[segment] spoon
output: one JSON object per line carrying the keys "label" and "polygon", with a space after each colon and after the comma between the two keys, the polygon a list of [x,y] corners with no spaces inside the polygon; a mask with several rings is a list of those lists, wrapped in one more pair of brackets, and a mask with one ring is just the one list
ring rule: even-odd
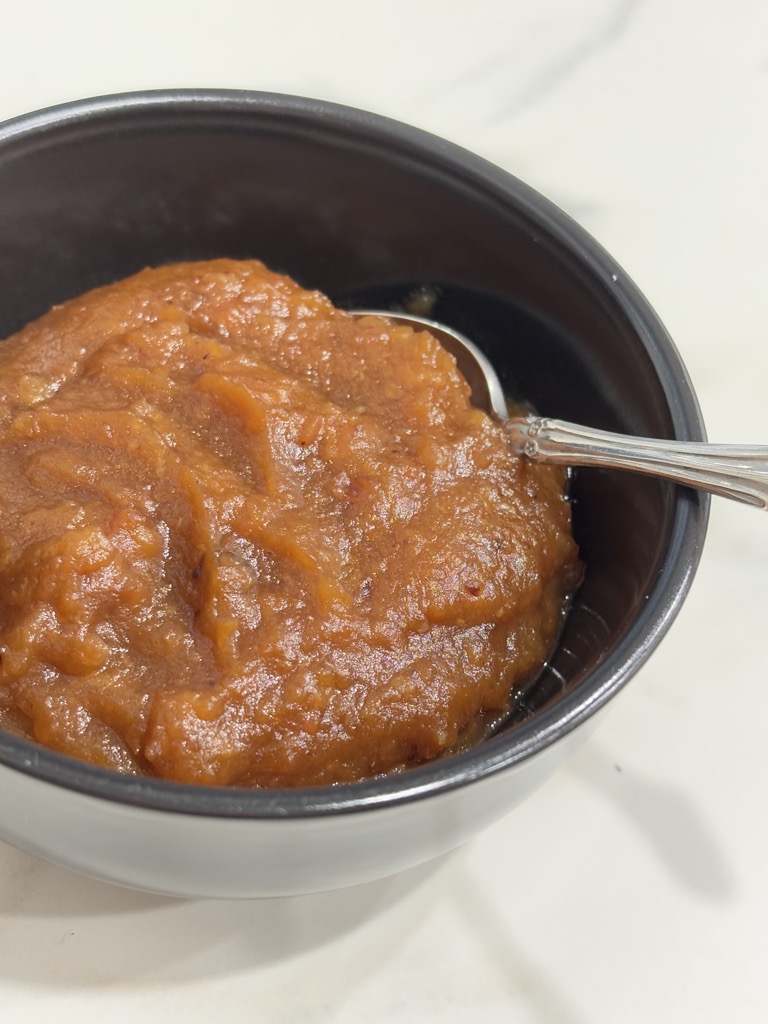
{"label": "spoon", "polygon": [[590,428],[547,417],[509,415],[501,383],[490,361],[473,342],[452,328],[420,316],[379,310],[351,310],[353,316],[379,316],[392,322],[428,331],[455,357],[458,367],[470,386],[472,403],[502,421],[509,435],[513,448],[532,461],[628,470],[662,478],[768,510],[768,446],[719,444],[638,438]]}

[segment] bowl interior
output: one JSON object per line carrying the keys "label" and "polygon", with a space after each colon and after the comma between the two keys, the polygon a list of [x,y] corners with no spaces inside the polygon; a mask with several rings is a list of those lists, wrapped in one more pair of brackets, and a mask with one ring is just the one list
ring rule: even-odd
{"label": "bowl interior", "polygon": [[[401,306],[417,287],[428,286],[436,298],[432,316],[460,329],[487,350],[511,393],[532,403],[539,412],[609,429],[662,437],[700,437],[702,427],[685,371],[652,311],[610,258],[560,212],[512,177],[449,144],[384,119],[312,101],[254,94],[182,93],[111,98],[56,109],[0,126],[0,337],[5,337],[59,301],[152,264],[220,256],[254,257],[347,305]],[[706,521],[706,503],[697,496],[639,476],[591,470],[574,475],[574,527],[588,571],[550,667],[525,696],[519,721],[493,743],[551,735],[621,684],[643,658],[676,609],[696,564]]]}

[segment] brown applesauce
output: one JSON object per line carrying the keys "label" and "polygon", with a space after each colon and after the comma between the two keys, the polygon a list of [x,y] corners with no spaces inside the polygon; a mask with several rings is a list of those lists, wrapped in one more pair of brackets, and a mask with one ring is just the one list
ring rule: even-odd
{"label": "brown applesauce", "polygon": [[502,428],[470,404],[468,388],[449,356],[431,336],[372,317],[357,320],[256,261],[219,260],[154,268],[60,305],[3,343],[0,372],[0,726],[98,766],[186,782],[243,786],[315,785],[369,777],[425,761],[454,746],[479,717],[505,709],[514,688],[541,668],[559,631],[564,601],[580,576],[561,470],[531,465],[510,453]]}

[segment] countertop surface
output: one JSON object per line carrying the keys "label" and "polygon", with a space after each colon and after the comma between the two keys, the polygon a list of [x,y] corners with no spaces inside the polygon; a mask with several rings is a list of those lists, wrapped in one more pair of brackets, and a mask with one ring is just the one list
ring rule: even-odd
{"label": "countertop surface", "polygon": [[[535,1024],[748,1024],[768,1019],[766,976],[768,893],[768,693],[765,655],[768,516],[715,498],[704,556],[689,599],[660,649],[616,701],[581,751],[527,802],[467,846],[431,865],[368,886],[316,896],[255,902],[177,901],[115,888],[66,872],[0,843],[0,1016],[3,1021],[121,1021],[412,1022],[514,1021]],[[441,134],[508,169],[568,211],[614,255],[656,308],[674,338],[694,381],[712,440],[768,442],[768,7],[762,0],[560,0],[392,1],[377,6],[344,0],[267,5],[255,0],[133,0],[131,4],[31,2],[6,8],[0,37],[0,119],[70,99],[125,90],[177,86],[241,87],[315,96],[372,110]]]}

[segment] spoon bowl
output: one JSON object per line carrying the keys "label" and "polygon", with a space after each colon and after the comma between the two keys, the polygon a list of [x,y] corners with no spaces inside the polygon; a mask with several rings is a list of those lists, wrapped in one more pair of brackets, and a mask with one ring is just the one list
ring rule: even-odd
{"label": "spoon bowl", "polygon": [[379,316],[398,324],[429,331],[456,359],[458,368],[469,384],[473,404],[505,423],[513,448],[532,461],[627,470],[667,479],[763,509],[768,509],[768,445],[721,445],[704,442],[686,442],[634,437],[587,427],[548,417],[510,416],[501,382],[491,362],[478,346],[463,334],[434,320],[406,313],[369,309],[349,311],[355,316]]}

